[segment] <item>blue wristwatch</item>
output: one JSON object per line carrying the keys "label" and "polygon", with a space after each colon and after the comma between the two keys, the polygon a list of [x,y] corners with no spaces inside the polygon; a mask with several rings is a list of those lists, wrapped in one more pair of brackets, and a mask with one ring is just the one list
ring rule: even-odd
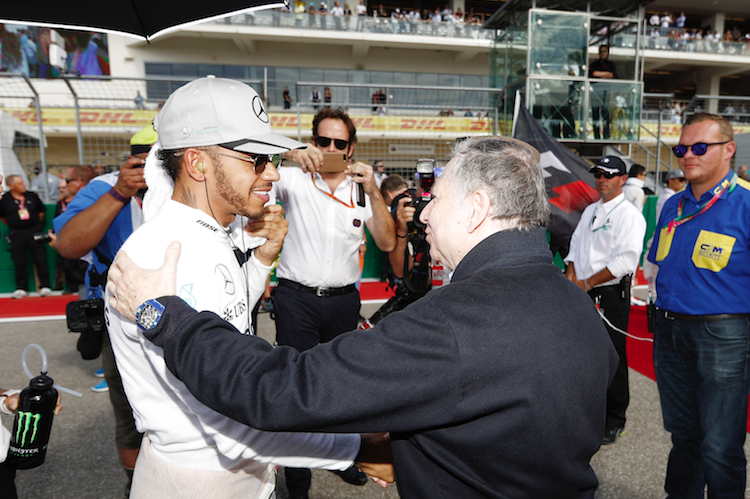
{"label": "blue wristwatch", "polygon": [[165,306],[156,299],[152,299],[145,302],[138,307],[136,314],[136,323],[142,330],[147,331],[155,328],[158,324],[165,310]]}

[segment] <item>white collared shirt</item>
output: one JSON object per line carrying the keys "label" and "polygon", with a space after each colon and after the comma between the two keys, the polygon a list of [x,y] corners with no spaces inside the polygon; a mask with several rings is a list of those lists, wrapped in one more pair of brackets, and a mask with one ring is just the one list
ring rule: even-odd
{"label": "white collared shirt", "polygon": [[[347,176],[333,194],[319,173],[314,175],[314,184],[310,174],[294,167],[279,168],[281,179],[273,184],[274,193],[282,203],[289,226],[277,270],[277,276],[311,287],[342,287],[356,282],[360,276],[359,259],[359,247],[364,237],[365,223],[373,217],[370,198],[365,194],[365,208],[356,204],[356,184]],[[325,193],[334,195],[340,202]],[[341,203],[355,206],[350,208]]]}
{"label": "white collared shirt", "polygon": [[585,209],[571,238],[570,249],[564,263],[574,263],[577,280],[587,279],[607,267],[615,277],[613,280],[600,284],[600,286],[617,284],[623,276],[636,271],[643,248],[646,226],[646,222],[640,211],[632,204],[627,201],[623,193],[608,202],[604,203],[600,200],[590,205]]}

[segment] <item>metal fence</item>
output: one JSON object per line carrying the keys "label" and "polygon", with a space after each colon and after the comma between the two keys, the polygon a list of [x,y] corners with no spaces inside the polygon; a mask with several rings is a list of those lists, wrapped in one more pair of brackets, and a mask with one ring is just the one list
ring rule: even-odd
{"label": "metal fence", "polygon": [[[151,122],[170,93],[193,78],[167,77],[128,78],[66,76],[58,80],[28,80],[19,75],[0,74],[0,133],[3,138],[3,161],[0,172],[10,172],[6,166],[13,162],[30,177],[35,166],[47,167],[54,176],[63,173],[64,167],[74,164],[102,165],[107,172],[117,169],[130,152],[129,139],[136,132]],[[347,111],[355,123],[359,140],[355,150],[355,159],[371,163],[382,159],[388,173],[399,173],[409,179],[413,176],[415,161],[420,158],[433,158],[444,163],[457,137],[509,132],[509,124],[498,123],[496,108],[501,91],[496,89],[457,87],[438,87],[317,82],[294,82],[245,80],[262,96],[280,94],[287,87],[295,104],[269,106],[272,127],[278,132],[304,140],[310,140],[312,117],[321,106],[341,107]],[[313,98],[314,86],[318,96],[318,103]],[[46,140],[47,148],[39,147]]]}
{"label": "metal fence", "polygon": [[[6,75],[0,72],[0,92],[0,109],[7,108],[18,110],[15,116],[5,112],[0,112],[0,166],[4,175],[21,175],[29,186],[29,173],[37,168],[43,171],[47,170],[45,137],[42,124],[38,117],[41,113],[38,93],[30,80],[21,75]],[[46,181],[43,186],[47,189],[40,193],[46,199],[50,199]],[[23,119],[18,119],[19,114],[23,115]]]}

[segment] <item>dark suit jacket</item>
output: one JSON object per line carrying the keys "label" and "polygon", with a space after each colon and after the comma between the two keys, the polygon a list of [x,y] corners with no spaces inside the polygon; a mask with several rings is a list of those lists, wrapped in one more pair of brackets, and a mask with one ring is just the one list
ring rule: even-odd
{"label": "dark suit jacket", "polygon": [[475,247],[460,263],[449,285],[435,290],[402,311],[389,315],[372,330],[351,332],[301,354],[288,347],[273,348],[261,339],[239,335],[213,313],[197,313],[177,298],[170,298],[161,323],[150,334],[163,349],[167,365],[203,403],[233,418],[260,429],[274,431],[391,432],[397,483],[402,498],[593,498],[597,480],[588,460],[599,449],[604,431],[606,392],[619,360],[590,298],[553,267],[543,228],[529,232],[510,230],[494,234]]}

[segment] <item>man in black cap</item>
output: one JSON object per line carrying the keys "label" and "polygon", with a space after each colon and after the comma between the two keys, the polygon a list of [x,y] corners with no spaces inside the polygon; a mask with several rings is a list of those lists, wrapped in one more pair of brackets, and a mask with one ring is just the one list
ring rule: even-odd
{"label": "man in black cap", "polygon": [[603,444],[611,444],[625,432],[625,414],[629,400],[628,377],[626,351],[626,335],[615,330],[627,331],[630,307],[630,287],[631,275],[636,271],[642,251],[646,227],[646,221],[640,211],[631,203],[627,201],[621,190],[627,179],[627,169],[622,160],[615,156],[603,157],[590,171],[596,176],[596,189],[602,198],[585,209],[572,236],[569,253],[566,258],[566,277],[588,293],[600,305],[610,337],[620,357],[620,364],[607,393],[607,416]]}

